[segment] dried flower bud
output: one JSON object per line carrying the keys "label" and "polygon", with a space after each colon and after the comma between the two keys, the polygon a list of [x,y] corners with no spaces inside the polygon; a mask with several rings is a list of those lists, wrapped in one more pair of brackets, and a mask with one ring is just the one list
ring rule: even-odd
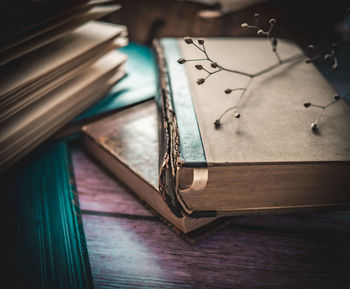
{"label": "dried flower bud", "polygon": [[330,54],[325,54],[324,57],[325,60],[331,59],[332,55]]}
{"label": "dried flower bud", "polygon": [[203,66],[198,64],[194,66],[196,67],[195,68],[199,70],[202,70],[203,68]]}
{"label": "dried flower bud", "polygon": [[308,45],[308,49],[311,51],[313,51],[315,48],[315,46],[313,45]]}
{"label": "dried flower bud", "polygon": [[205,81],[205,79],[203,78],[201,78],[197,80],[197,84],[200,85],[204,83]]}
{"label": "dried flower bud", "polygon": [[256,19],[259,18],[260,15],[258,13],[254,13],[254,16]]}
{"label": "dried flower bud", "polygon": [[265,34],[265,32],[261,29],[257,31],[257,35],[260,36],[266,35]]}
{"label": "dried flower bud", "polygon": [[238,113],[236,113],[235,116],[235,118],[240,118],[240,114]]}
{"label": "dried flower bud", "polygon": [[305,64],[306,63],[308,64],[312,62],[312,59],[309,58],[305,60]]}
{"label": "dried flower bud", "polygon": [[204,44],[204,40],[203,39],[199,39],[198,42],[201,46],[202,45]]}
{"label": "dried flower bud", "polygon": [[311,106],[311,103],[309,102],[305,103],[304,102],[304,107],[307,108]]}
{"label": "dried flower bud", "polygon": [[232,91],[232,89],[228,88],[225,90],[225,94],[230,94]]}
{"label": "dried flower bud", "polygon": [[187,61],[183,58],[181,58],[176,61],[180,64],[183,64]]}
{"label": "dried flower bud", "polygon": [[332,49],[334,50],[338,49],[338,45],[335,43],[332,44]]}
{"label": "dried flower bud", "polygon": [[211,65],[212,68],[217,68],[218,66],[219,65],[215,62],[212,62]]}
{"label": "dried flower bud", "polygon": [[276,24],[276,20],[273,18],[272,17],[269,21],[270,25],[275,25]]}
{"label": "dried flower bud", "polygon": [[340,98],[340,96],[339,95],[335,95],[334,98],[335,100],[339,100]]}
{"label": "dried flower bud", "polygon": [[214,123],[215,129],[219,129],[221,126],[220,120],[218,118]]}
{"label": "dried flower bud", "polygon": [[317,126],[317,122],[311,124],[311,129],[314,131],[316,131],[318,127]]}
{"label": "dried flower bud", "polygon": [[241,26],[243,28],[248,28],[248,24],[246,23],[242,23]]}
{"label": "dried flower bud", "polygon": [[187,44],[192,44],[193,42],[192,38],[188,37],[185,37],[184,40]]}

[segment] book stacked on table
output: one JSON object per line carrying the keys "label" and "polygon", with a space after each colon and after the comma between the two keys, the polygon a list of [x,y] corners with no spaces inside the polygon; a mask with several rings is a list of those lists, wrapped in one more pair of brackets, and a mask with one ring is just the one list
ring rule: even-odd
{"label": "book stacked on table", "polygon": [[[127,57],[115,50],[127,44],[127,30],[125,26],[96,21],[97,19],[116,11],[121,7],[107,0],[95,0],[93,1],[74,1],[70,3],[55,1],[55,5],[49,6],[44,3],[26,2],[29,7],[26,15],[22,15],[17,25],[10,26],[0,35],[0,172],[6,170],[50,136],[56,131],[94,103],[100,98],[120,79],[124,76],[124,64]],[[2,22],[11,18],[14,8],[10,5],[2,13]]]}
{"label": "book stacked on table", "polygon": [[[325,110],[319,123],[320,129],[310,129],[310,125],[319,114],[317,105],[307,110],[303,104],[308,101],[325,106],[334,100],[335,91],[314,65],[305,63],[305,56],[299,47],[291,42],[279,40],[279,51],[282,61],[278,63],[268,40],[255,38],[205,39],[200,41],[198,45],[206,43],[206,51],[213,60],[198,64],[187,59],[203,59],[203,52],[180,39],[167,38],[154,42],[158,63],[158,100],[140,104],[83,127],[83,141],[89,154],[134,191],[136,195],[179,230],[186,233],[193,232],[221,217],[253,214],[298,212],[308,210],[343,208],[350,205],[350,180],[348,176],[350,165],[350,143],[348,137],[350,130],[350,110],[343,98],[336,97],[336,102]],[[219,66],[211,66],[214,60],[243,73],[234,75],[226,71],[213,74],[207,74]],[[229,109],[238,99],[234,89],[246,93],[240,105],[241,118],[233,109]],[[217,126],[218,119],[224,110],[228,111]],[[229,93],[225,92],[226,87],[233,87]]]}

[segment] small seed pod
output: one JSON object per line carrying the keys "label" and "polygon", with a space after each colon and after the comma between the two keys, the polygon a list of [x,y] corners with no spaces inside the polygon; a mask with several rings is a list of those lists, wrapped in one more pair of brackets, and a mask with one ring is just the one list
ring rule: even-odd
{"label": "small seed pod", "polygon": [[220,120],[218,119],[213,123],[215,127],[215,129],[219,129],[221,126]]}
{"label": "small seed pod", "polygon": [[257,35],[260,36],[266,35],[265,34],[265,32],[261,29],[257,31]]}
{"label": "small seed pod", "polygon": [[238,113],[236,113],[235,116],[235,118],[240,118],[240,114]]}
{"label": "small seed pod", "polygon": [[334,98],[335,100],[339,100],[340,98],[340,96],[339,95],[335,95]]}
{"label": "small seed pod", "polygon": [[225,94],[230,94],[232,91],[232,89],[228,88],[225,90]]}
{"label": "small seed pod", "polygon": [[200,85],[204,83],[205,81],[205,79],[203,78],[201,78],[197,80],[197,84]]}
{"label": "small seed pod", "polygon": [[308,48],[311,52],[312,51],[315,49],[315,46],[310,44],[309,46],[308,44]]}
{"label": "small seed pod", "polygon": [[325,60],[327,60],[331,59],[332,55],[330,54],[325,54],[324,57]]}
{"label": "small seed pod", "polygon": [[211,65],[212,68],[217,68],[218,66],[219,65],[215,62],[212,62]]}
{"label": "small seed pod", "polygon": [[195,68],[199,70],[202,70],[203,68],[203,66],[198,64],[194,66],[196,67]]}
{"label": "small seed pod", "polygon": [[258,13],[254,13],[254,18],[257,19],[258,19],[260,15]]}
{"label": "small seed pod", "polygon": [[180,64],[183,64],[187,61],[183,58],[181,58],[176,61]]}
{"label": "small seed pod", "polygon": [[311,106],[311,103],[309,102],[305,103],[304,102],[304,107],[307,108]]}
{"label": "small seed pod", "polygon": [[318,127],[317,124],[317,122],[311,124],[311,129],[314,131],[316,131]]}
{"label": "small seed pod", "polygon": [[201,46],[202,45],[204,44],[204,40],[203,39],[199,39],[198,42]]}
{"label": "small seed pod", "polygon": [[187,44],[192,44],[193,42],[192,38],[188,37],[185,37],[184,40]]}
{"label": "small seed pod", "polygon": [[248,28],[248,24],[246,23],[242,23],[241,26],[243,28]]}
{"label": "small seed pod", "polygon": [[273,18],[272,17],[269,21],[270,25],[275,25],[276,24],[276,20]]}

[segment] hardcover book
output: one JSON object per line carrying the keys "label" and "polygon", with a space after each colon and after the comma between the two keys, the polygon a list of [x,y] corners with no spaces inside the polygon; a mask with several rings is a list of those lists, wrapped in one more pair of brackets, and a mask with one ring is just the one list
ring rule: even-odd
{"label": "hardcover book", "polygon": [[150,100],[109,116],[83,127],[82,139],[85,147],[88,153],[110,172],[125,184],[144,202],[156,212],[179,230],[185,233],[193,232],[197,229],[213,221],[216,218],[209,218],[197,219],[186,216],[180,218],[176,216],[162,198],[158,190],[158,161],[159,157],[158,148],[158,128],[157,109],[154,100]]}
{"label": "hardcover book", "polygon": [[291,42],[278,39],[279,60],[274,54],[269,40],[256,38],[216,38],[199,40],[166,38],[154,42],[158,61],[160,88],[158,98],[161,120],[160,173],[160,191],[163,197],[171,200],[170,205],[177,214],[201,217],[249,214],[267,212],[287,212],[297,210],[348,206],[350,202],[350,179],[348,174],[350,167],[350,110],[344,99],[337,94],[312,63],[305,63],[305,56],[299,47]]}

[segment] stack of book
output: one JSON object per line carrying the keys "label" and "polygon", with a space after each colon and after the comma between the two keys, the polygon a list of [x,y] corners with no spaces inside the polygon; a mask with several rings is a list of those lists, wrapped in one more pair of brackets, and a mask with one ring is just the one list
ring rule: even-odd
{"label": "stack of book", "polygon": [[[83,127],[83,141],[88,153],[103,166],[133,190],[138,197],[179,230],[185,233],[193,232],[221,217],[251,214],[298,212],[308,210],[348,207],[350,203],[350,180],[348,176],[350,165],[350,144],[348,137],[350,130],[350,110],[343,97],[337,96],[333,88],[312,64],[305,63],[305,55],[298,46],[288,41],[279,40],[279,61],[273,52],[269,40],[253,38],[208,39],[192,40],[167,38],[154,42],[158,63],[158,93],[157,102],[151,101],[138,105]],[[235,92],[244,93],[241,104]],[[317,118],[319,127],[309,126]],[[308,109],[307,101],[318,104]],[[240,115],[235,109],[238,100]],[[204,49],[198,49],[203,43],[207,43]],[[223,66],[231,68],[224,71]]]}
{"label": "stack of book", "polygon": [[[0,172],[4,171],[49,137],[56,131],[94,103],[100,98],[120,79],[124,76],[124,64],[127,57],[115,50],[128,43],[126,26],[100,22],[96,20],[119,9],[120,5],[112,5],[110,0],[94,0],[92,1],[74,1],[70,3],[56,1],[54,6],[35,1],[26,2],[28,10],[26,15],[17,15],[18,25],[10,25],[11,21],[6,26],[0,37]],[[11,19],[15,7],[11,5],[1,13],[1,22]]]}

